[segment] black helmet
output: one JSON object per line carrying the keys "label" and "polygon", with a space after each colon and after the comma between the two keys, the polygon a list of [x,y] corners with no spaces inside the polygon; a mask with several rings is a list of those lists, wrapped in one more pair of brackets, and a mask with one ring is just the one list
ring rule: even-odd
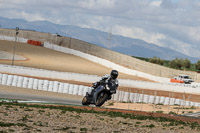
{"label": "black helmet", "polygon": [[116,70],[112,70],[110,75],[112,79],[116,79],[118,76],[118,71]]}

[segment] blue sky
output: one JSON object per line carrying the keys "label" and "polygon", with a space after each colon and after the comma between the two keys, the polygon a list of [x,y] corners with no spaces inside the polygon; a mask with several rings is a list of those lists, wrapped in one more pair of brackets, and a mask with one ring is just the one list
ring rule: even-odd
{"label": "blue sky", "polygon": [[200,58],[200,0],[0,0],[0,16],[8,18],[17,18],[24,19],[28,21],[45,20],[55,23],[65,25],[76,25],[82,27],[88,28],[92,28],[103,31],[109,32],[111,27],[113,34],[121,35],[129,37],[141,39],[154,44],[174,49],[187,55],[195,57]]}

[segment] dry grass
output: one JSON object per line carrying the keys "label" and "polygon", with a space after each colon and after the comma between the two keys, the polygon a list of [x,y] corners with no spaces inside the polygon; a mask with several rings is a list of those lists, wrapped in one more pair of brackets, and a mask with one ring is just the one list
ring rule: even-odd
{"label": "dry grass", "polygon": [[77,109],[66,106],[58,106],[52,105],[48,106],[42,105],[30,105],[14,103],[8,104],[10,103],[0,103],[0,132],[139,132],[144,133],[148,132],[163,133],[172,133],[179,132],[186,133],[188,132],[195,133],[199,132],[200,126],[196,123],[186,122],[177,120],[173,120],[169,118],[159,117],[155,117],[139,115],[129,114],[125,114],[118,112],[98,112],[98,111],[79,109],[77,106]]}

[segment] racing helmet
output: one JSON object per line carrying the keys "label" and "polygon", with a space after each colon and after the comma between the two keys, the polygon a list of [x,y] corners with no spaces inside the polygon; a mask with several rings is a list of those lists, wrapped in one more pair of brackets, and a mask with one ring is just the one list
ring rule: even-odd
{"label": "racing helmet", "polygon": [[116,79],[118,76],[118,71],[116,70],[112,70],[110,74],[110,75],[112,79]]}

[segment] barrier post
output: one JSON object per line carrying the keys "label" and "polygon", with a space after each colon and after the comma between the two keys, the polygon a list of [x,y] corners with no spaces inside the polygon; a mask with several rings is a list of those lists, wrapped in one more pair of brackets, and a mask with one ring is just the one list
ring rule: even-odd
{"label": "barrier post", "polygon": [[157,94],[156,88],[154,91],[154,96],[153,105],[154,103],[153,108],[153,112],[155,112],[155,110],[156,106],[155,101]]}
{"label": "barrier post", "polygon": [[182,112],[183,110],[185,107],[184,108],[185,98],[185,93],[184,91],[183,95],[182,108]]}
{"label": "barrier post", "polygon": [[142,100],[141,105],[141,112],[143,110],[143,106],[144,94],[144,90],[142,90],[142,98],[141,102]]}
{"label": "barrier post", "polygon": [[4,74],[0,73],[0,85],[2,82],[2,75]]}
{"label": "barrier post", "polygon": [[130,88],[127,90],[129,91],[128,94],[128,111],[130,108]]}
{"label": "barrier post", "polygon": [[171,98],[170,100],[171,96],[171,92],[169,92],[169,96],[168,109],[168,113],[169,115],[170,107],[170,102]]}
{"label": "barrier post", "polygon": [[[187,101],[189,101],[191,97],[191,95],[189,95],[187,99]],[[189,107],[191,103],[192,102],[189,102]]]}
{"label": "barrier post", "polygon": [[[172,98],[174,98],[174,90],[172,93]],[[175,99],[173,104],[174,106],[175,103]]]}
{"label": "barrier post", "polygon": [[139,93],[137,89],[136,94],[136,98],[135,102],[137,103],[138,101],[138,93]]}

